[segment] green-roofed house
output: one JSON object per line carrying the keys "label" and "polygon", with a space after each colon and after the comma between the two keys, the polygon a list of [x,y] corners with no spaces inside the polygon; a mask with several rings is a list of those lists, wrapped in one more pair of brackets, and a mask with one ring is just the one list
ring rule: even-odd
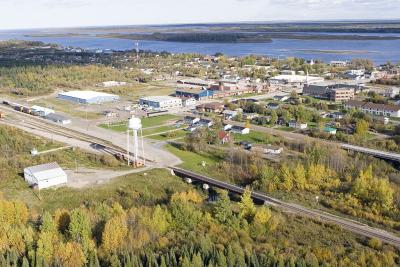
{"label": "green-roofed house", "polygon": [[328,133],[332,135],[336,135],[337,129],[332,127],[325,127],[324,130],[324,132]]}

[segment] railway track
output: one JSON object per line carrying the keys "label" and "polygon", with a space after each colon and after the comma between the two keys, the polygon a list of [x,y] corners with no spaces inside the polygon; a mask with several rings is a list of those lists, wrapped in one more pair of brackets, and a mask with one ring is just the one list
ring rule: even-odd
{"label": "railway track", "polygon": [[[8,124],[18,126],[22,126],[40,130],[58,135],[69,138],[82,141],[89,143],[108,154],[122,156],[126,156],[126,149],[113,144],[110,141],[87,134],[80,131],[65,127],[61,125],[55,124],[46,120],[42,118],[38,117],[18,111],[12,109],[3,105],[0,108],[9,112],[11,112],[18,117],[24,120],[16,121],[15,119],[11,119],[6,116],[0,119]],[[146,159],[146,161],[152,162],[152,160]],[[129,154],[133,157],[132,153]]]}
{"label": "railway track", "polygon": [[[366,237],[379,239],[384,242],[392,245],[400,249],[400,237],[386,231],[363,224],[354,220],[341,217],[322,211],[309,209],[295,204],[287,203],[271,197],[259,192],[251,192],[253,199],[271,204],[286,211],[320,220],[326,222],[335,224],[349,231]],[[175,167],[170,167],[170,169],[174,171],[176,175],[202,182],[223,189],[242,195],[245,189],[239,186],[224,182],[183,169]]]}

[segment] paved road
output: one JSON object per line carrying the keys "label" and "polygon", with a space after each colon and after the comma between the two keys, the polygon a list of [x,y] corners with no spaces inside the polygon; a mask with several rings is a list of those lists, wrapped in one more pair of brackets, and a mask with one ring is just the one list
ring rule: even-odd
{"label": "paved road", "polygon": [[[344,229],[363,236],[371,238],[377,238],[400,249],[400,237],[386,231],[363,224],[356,221],[334,215],[323,211],[311,209],[295,204],[285,202],[268,196],[262,193],[253,191],[252,194],[253,199],[265,202],[264,203],[273,205],[286,211],[317,219],[338,225]],[[209,185],[228,190],[235,193],[243,194],[244,188],[236,185],[224,182],[202,175],[176,167],[171,167],[174,173],[186,179],[186,177],[205,183]]]}

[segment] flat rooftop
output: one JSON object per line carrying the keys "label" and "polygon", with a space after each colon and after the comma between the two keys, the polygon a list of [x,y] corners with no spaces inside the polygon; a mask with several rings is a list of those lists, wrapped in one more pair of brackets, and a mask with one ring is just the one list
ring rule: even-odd
{"label": "flat rooftop", "polygon": [[98,97],[118,97],[117,95],[100,92],[94,91],[70,91],[68,92],[64,92],[57,94],[60,96],[66,96],[70,97],[83,99],[87,100]]}
{"label": "flat rooftop", "polygon": [[147,97],[141,97],[140,100],[156,102],[160,102],[169,101],[180,100],[179,98],[168,96],[149,96]]}

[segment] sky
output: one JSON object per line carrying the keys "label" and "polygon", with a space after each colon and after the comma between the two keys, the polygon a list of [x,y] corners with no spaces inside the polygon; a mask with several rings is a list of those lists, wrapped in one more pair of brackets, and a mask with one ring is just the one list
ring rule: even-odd
{"label": "sky", "polygon": [[400,0],[110,0],[0,0],[0,29],[19,29],[94,26],[119,25],[168,24],[193,23],[222,22],[267,21],[328,20],[335,20],[350,19],[354,20],[365,19],[400,19]]}

